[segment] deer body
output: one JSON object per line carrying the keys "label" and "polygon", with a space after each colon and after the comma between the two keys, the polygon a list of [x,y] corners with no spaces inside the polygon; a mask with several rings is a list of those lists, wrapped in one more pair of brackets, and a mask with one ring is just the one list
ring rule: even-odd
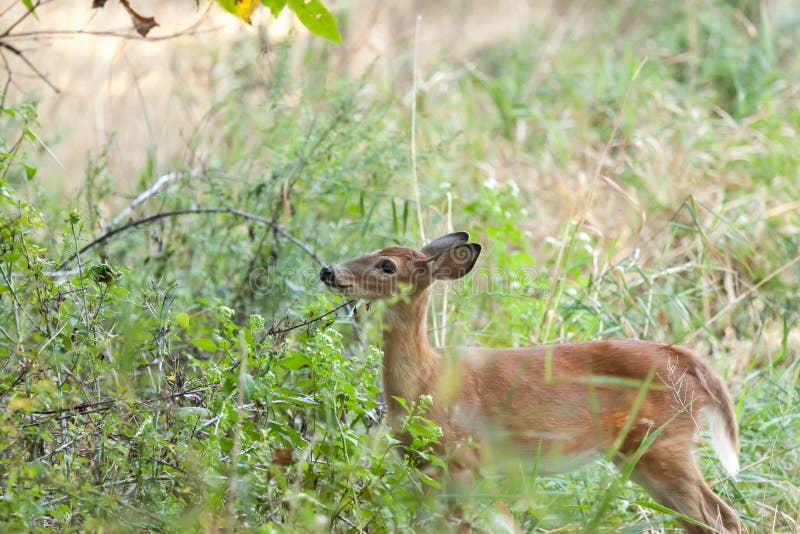
{"label": "deer body", "polygon": [[[395,433],[401,433],[405,410],[395,397],[414,403],[421,395],[430,395],[434,401],[425,415],[443,429],[439,452],[447,456],[450,476],[457,480],[470,480],[480,463],[480,448],[467,445],[469,438],[490,447],[498,435],[523,455],[539,458],[540,472],[552,472],[575,467],[597,456],[612,452],[614,461],[621,464],[640,453],[632,478],[660,503],[721,532],[738,533],[740,528],[736,514],[707,487],[692,455],[696,433],[703,416],[710,421],[714,445],[725,469],[734,474],[738,470],[736,422],[727,389],[717,375],[684,347],[635,340],[614,340],[502,349],[469,348],[438,352],[428,343],[426,323],[432,280],[458,278],[469,272],[481,250],[480,245],[468,244],[468,234],[462,232],[441,237],[419,251],[396,247],[324,269],[320,277],[333,289],[370,299],[394,297],[386,311],[383,341],[383,381],[390,425]],[[707,528],[684,522],[685,530],[694,533],[714,532]],[[643,443],[654,432],[658,433],[642,454]]]}

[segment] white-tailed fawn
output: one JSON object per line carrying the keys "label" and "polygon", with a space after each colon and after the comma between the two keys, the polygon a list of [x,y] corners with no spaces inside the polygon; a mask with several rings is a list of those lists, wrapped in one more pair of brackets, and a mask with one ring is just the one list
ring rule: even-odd
{"label": "white-tailed fawn", "polygon": [[458,279],[470,273],[481,252],[481,245],[470,242],[467,232],[457,232],[438,238],[420,249],[392,247],[322,269],[320,278],[333,291],[367,300],[390,299],[384,318],[382,375],[390,427],[401,438],[406,410],[395,398],[416,402],[422,394],[433,398],[425,415],[443,430],[437,450],[446,460],[451,480],[471,481],[481,462],[481,446],[492,446],[497,436],[521,455],[537,459],[540,473],[570,469],[603,455],[619,465],[636,462],[630,478],[647,490],[655,501],[705,526],[682,520],[683,527],[690,533],[739,533],[741,526],[736,513],[707,486],[692,454],[699,426],[704,421],[709,427],[714,448],[725,470],[732,475],[739,470],[737,424],[729,394],[720,377],[687,349],[674,345],[630,339],[506,348],[457,348],[440,355],[427,339],[427,314],[433,281]]}

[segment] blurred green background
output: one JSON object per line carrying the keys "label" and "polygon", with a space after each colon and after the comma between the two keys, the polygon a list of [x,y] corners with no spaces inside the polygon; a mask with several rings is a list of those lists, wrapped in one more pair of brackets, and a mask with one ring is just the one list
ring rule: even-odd
{"label": "blurred green background", "polygon": [[[474,276],[450,289],[438,288],[431,319],[434,343],[501,346],[633,336],[687,345],[712,364],[731,387],[741,428],[741,475],[728,480],[703,440],[699,460],[715,491],[734,506],[751,532],[796,532],[800,529],[799,250],[800,244],[800,61],[796,53],[800,8],[794,2],[738,0],[531,2],[516,1],[330,2],[344,43],[309,36],[286,12],[276,22],[264,8],[249,28],[209,2],[135,3],[161,23],[146,40],[86,33],[130,30],[128,16],[116,3],[99,10],[58,0],[45,4],[0,41],[23,51],[46,81],[7,48],[3,89],[0,284],[0,520],[3,530],[163,531],[417,531],[453,527],[434,480],[391,450],[393,441],[383,425],[379,376],[381,307],[338,310],[338,317],[279,333],[339,306],[342,300],[320,290],[319,261],[330,264],[394,244],[420,246],[419,209],[427,237],[467,229],[485,248]],[[466,512],[484,532],[493,532],[493,501],[503,497],[525,531],[580,531],[595,523],[604,531],[665,532],[679,527],[640,490],[603,463],[548,478],[519,466],[507,466],[501,479],[489,475],[466,498]],[[119,232],[75,257],[75,252],[112,229],[165,212],[200,209],[237,210],[258,218],[216,212],[167,216]],[[24,12],[24,1],[0,4],[0,32]],[[417,205],[411,158],[412,101],[415,106]]]}

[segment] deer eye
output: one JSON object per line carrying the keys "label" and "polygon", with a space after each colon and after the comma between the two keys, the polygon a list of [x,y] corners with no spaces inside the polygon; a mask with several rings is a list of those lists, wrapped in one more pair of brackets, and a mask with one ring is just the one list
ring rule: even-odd
{"label": "deer eye", "polygon": [[380,263],[378,267],[381,271],[387,274],[394,274],[397,270],[395,263],[387,259]]}

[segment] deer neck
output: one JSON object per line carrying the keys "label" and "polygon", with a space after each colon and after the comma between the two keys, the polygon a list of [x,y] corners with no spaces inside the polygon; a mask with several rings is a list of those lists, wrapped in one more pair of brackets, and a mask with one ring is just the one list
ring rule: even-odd
{"label": "deer neck", "polygon": [[383,380],[386,400],[391,420],[395,420],[405,414],[403,409],[392,397],[403,397],[409,406],[421,395],[432,393],[439,365],[439,356],[430,344],[427,335],[427,315],[430,299],[430,287],[408,299],[399,300],[388,307],[384,320],[383,341]]}

